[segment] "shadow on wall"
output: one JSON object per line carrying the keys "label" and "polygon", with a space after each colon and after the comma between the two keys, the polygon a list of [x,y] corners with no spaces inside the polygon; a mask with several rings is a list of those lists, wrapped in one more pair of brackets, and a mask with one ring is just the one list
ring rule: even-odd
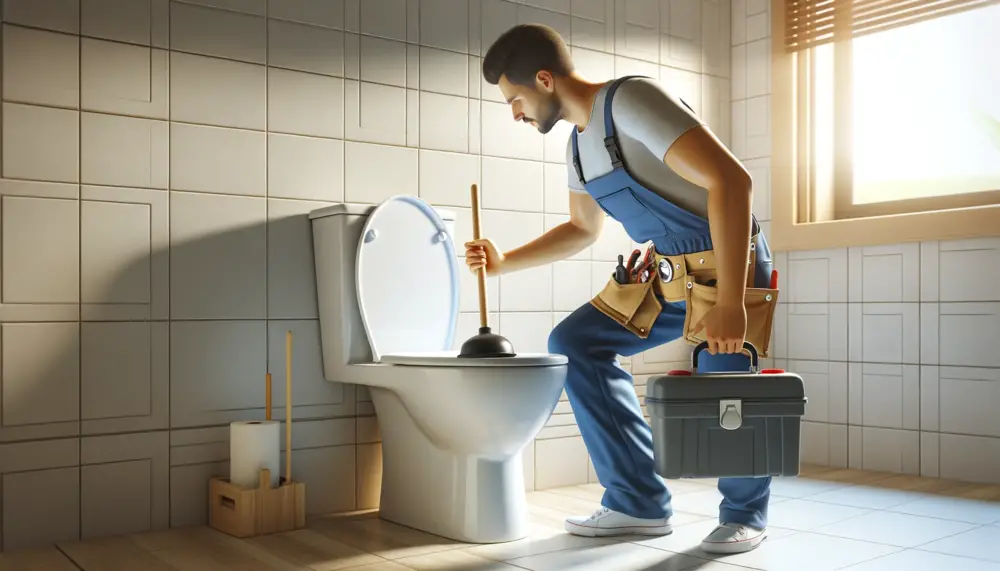
{"label": "shadow on wall", "polygon": [[[306,212],[317,205],[296,205],[297,213],[265,213],[262,201],[253,201],[262,223],[233,223],[221,229],[219,219],[233,220],[232,213],[185,207],[157,226],[153,217],[118,209],[146,205],[82,201],[81,205],[80,284],[80,325],[75,320],[77,304],[4,303],[1,449],[3,550],[71,540],[206,523],[207,519],[207,480],[212,475],[228,476],[228,422],[265,418],[265,373],[273,373],[273,419],[284,419],[285,387],[285,331],[293,330],[294,477],[308,484],[308,512],[315,514],[377,507],[381,468],[377,426],[370,401],[352,385],[327,382],[323,375],[310,224]],[[55,279],[70,273],[45,252],[34,261],[34,273],[53,277],[27,299],[44,300],[66,290],[65,282],[54,288]],[[12,235],[5,216],[5,251],[28,235]],[[63,247],[51,240],[35,250]]]}

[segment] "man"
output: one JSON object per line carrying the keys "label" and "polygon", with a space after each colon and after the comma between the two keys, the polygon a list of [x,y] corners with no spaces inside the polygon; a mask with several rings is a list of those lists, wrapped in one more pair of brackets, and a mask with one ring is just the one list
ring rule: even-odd
{"label": "man", "polygon": [[[567,143],[570,219],[527,244],[503,253],[488,238],[466,243],[466,262],[473,272],[484,266],[491,277],[565,259],[595,243],[602,230],[605,213],[620,222],[636,243],[652,242],[658,256],[709,252],[714,258],[716,302],[693,330],[705,332],[710,354],[699,359],[699,371],[746,370],[748,363],[741,353],[748,326],[744,297],[749,277],[753,284],[769,281],[772,261],[751,214],[751,180],[745,169],[686,104],[646,77],[592,84],[575,71],[567,46],[553,29],[538,25],[519,25],[505,32],[490,48],[483,61],[484,79],[500,88],[516,120],[530,124],[545,134],[561,119],[576,126]],[[549,350],[569,357],[566,391],[605,494],[600,509],[591,516],[566,519],[567,532],[588,536],[627,534],[661,535],[670,533],[671,495],[662,479],[655,473],[651,431],[642,414],[631,376],[618,365],[617,355],[630,356],[683,336],[686,306],[683,295],[672,302],[657,293],[658,309],[649,328],[614,320],[615,312],[596,301],[581,306],[550,333]],[[770,478],[720,480],[720,525],[703,540],[702,549],[715,554],[753,550],[765,537]],[[672,267],[661,267],[652,277],[669,284]]]}

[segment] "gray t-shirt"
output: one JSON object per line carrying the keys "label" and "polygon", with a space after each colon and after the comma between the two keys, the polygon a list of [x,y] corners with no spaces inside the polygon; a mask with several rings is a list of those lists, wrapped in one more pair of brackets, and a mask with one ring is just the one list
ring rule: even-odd
{"label": "gray t-shirt", "polygon": [[[663,157],[672,144],[689,129],[704,123],[677,97],[667,92],[655,80],[644,78],[633,78],[622,83],[615,92],[612,104],[612,116],[623,160],[633,176],[647,188],[682,208],[702,217],[707,217],[707,191],[678,175],[663,162]],[[604,107],[610,82],[601,88],[595,99],[589,124],[577,137],[582,168],[585,179],[589,181],[612,171],[612,164],[605,145]],[[569,189],[574,192],[586,192],[573,165],[572,132],[567,141],[567,164]]]}

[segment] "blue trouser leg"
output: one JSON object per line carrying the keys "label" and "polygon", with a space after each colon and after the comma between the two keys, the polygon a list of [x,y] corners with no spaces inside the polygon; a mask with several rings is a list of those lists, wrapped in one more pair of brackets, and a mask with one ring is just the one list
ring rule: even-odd
{"label": "blue trouser leg", "polygon": [[[684,303],[668,303],[660,300],[664,307],[648,338],[642,339],[616,323],[587,302],[557,325],[549,335],[549,352],[566,355],[569,361],[566,382],[566,391],[599,480],[606,490],[602,502],[604,507],[639,518],[660,518],[672,515],[671,496],[664,482],[655,472],[651,428],[644,418],[634,388],[633,376],[618,365],[617,355],[630,356],[677,339],[682,333],[685,309]],[[721,521],[764,527],[770,479],[741,479],[720,479],[719,488],[724,497],[720,512]],[[738,355],[699,355],[700,371],[741,369],[747,367],[746,358]]]}

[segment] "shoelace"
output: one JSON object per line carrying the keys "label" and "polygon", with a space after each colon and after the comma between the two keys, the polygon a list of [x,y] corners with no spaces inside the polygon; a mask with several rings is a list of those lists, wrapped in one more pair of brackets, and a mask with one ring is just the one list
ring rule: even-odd
{"label": "shoelace", "polygon": [[606,515],[612,511],[608,508],[602,507],[595,512],[589,519],[592,521],[596,521],[602,518]]}

